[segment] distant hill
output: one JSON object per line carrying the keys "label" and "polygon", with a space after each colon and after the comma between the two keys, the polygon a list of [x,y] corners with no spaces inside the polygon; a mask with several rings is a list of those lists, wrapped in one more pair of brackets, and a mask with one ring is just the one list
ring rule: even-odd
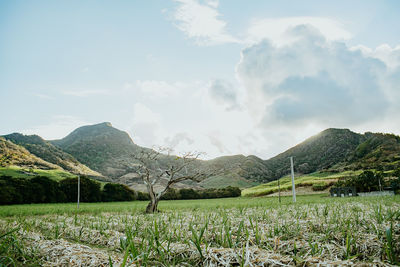
{"label": "distant hill", "polygon": [[62,169],[60,166],[50,163],[32,154],[25,148],[15,144],[13,142],[9,141],[2,137],[0,137],[0,167],[16,166],[20,166],[26,168],[49,169]]}
{"label": "distant hill", "polygon": [[100,176],[99,173],[92,170],[78,161],[72,156],[59,148],[46,141],[37,135],[25,135],[18,133],[8,134],[2,137],[12,142],[25,148],[34,155],[67,171],[78,174],[82,174],[92,176]]}
{"label": "distant hill", "polygon": [[224,187],[228,185],[240,187],[242,188],[252,186],[259,183],[258,181],[262,180],[265,175],[270,172],[262,159],[252,155],[248,156],[240,155],[235,155],[231,156],[224,156],[202,162],[202,168],[205,169],[215,170],[216,174],[199,183],[204,187],[209,188],[215,188]]}

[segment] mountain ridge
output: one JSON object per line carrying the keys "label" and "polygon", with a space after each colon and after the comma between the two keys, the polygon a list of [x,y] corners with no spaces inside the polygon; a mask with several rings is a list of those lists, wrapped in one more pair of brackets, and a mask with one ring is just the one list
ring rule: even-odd
{"label": "mountain ridge", "polygon": [[[400,167],[400,137],[393,134],[387,134],[367,132],[363,134],[353,132],[348,129],[329,128],[311,137],[293,147],[275,156],[265,160],[253,155],[235,155],[223,156],[208,160],[197,160],[195,165],[204,171],[215,170],[214,174],[197,184],[189,182],[179,185],[183,187],[191,186],[210,187],[222,187],[230,185],[244,187],[276,180],[290,172],[289,156],[293,156],[295,160],[295,171],[305,174],[317,171],[337,171],[376,168],[390,169]],[[138,146],[127,133],[115,128],[108,122],[79,127],[62,139],[47,141],[38,136],[33,136],[14,138],[15,142],[24,145],[33,151],[32,147],[38,143],[47,148],[52,154],[47,156],[51,159],[51,155],[60,153],[66,157],[70,156],[75,161],[115,181],[127,184],[131,186],[141,186],[140,180],[132,170],[135,164],[134,155],[143,150],[147,151],[151,149]],[[160,166],[168,165],[175,156],[161,155],[159,161]],[[10,140],[15,134],[7,135]],[[46,159],[46,154],[41,156]]]}

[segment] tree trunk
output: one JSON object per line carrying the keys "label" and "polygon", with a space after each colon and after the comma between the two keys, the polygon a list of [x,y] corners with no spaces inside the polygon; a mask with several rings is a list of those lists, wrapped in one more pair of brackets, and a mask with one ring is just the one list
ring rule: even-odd
{"label": "tree trunk", "polygon": [[148,204],[146,208],[146,213],[154,213],[158,211],[158,208],[157,210],[159,200],[155,198],[154,197],[154,201],[153,198]]}
{"label": "tree trunk", "polygon": [[158,211],[157,209],[158,205],[159,199],[157,198],[152,185],[150,184],[148,184],[147,189],[148,187],[148,192],[150,197],[150,201],[146,208],[146,213],[154,213]]}

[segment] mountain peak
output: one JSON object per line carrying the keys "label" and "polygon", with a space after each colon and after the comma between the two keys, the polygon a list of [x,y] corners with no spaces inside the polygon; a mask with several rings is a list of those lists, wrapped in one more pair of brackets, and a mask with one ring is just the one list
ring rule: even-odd
{"label": "mountain peak", "polygon": [[100,126],[113,127],[111,123],[112,122],[105,122],[97,124]]}
{"label": "mountain peak", "polygon": [[331,133],[346,132],[352,132],[349,129],[345,128],[328,128],[326,129],[321,132],[320,133],[320,134],[325,133]]}
{"label": "mountain peak", "polygon": [[114,177],[114,176],[124,174],[125,171],[119,166],[125,166],[130,163],[130,157],[134,154],[138,147],[126,132],[114,128],[110,122],[104,122],[96,124],[83,126],[76,129],[71,133],[62,139],[58,140],[53,140],[52,143],[68,153],[74,156],[78,161],[83,162],[92,169],[98,171],[103,174]]}

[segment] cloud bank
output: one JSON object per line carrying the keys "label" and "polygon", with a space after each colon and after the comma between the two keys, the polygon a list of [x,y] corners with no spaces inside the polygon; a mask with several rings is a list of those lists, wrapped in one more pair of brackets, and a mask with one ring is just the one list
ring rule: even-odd
{"label": "cloud bank", "polygon": [[267,40],[263,40],[242,50],[241,59],[237,67],[237,75],[247,90],[249,109],[262,128],[281,127],[295,127],[300,128],[310,124],[322,127],[353,127],[385,117],[390,109],[398,105],[392,101],[391,97],[399,90],[399,84],[393,83],[399,75],[399,69],[390,69],[386,63],[378,58],[369,56],[359,50],[349,47],[343,42],[329,40],[317,29],[309,25],[299,25],[287,31],[287,35],[297,40],[284,46],[276,46]]}

